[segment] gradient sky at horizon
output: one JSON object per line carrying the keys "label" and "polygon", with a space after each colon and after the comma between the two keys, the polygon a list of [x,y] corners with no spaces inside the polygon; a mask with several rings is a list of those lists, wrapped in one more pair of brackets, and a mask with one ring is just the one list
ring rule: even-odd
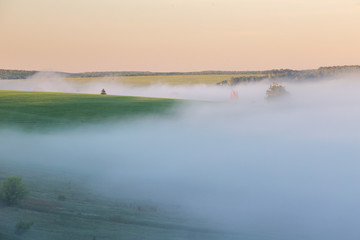
{"label": "gradient sky at horizon", "polygon": [[72,72],[93,71],[189,71],[212,70],[259,70],[281,68],[306,69],[332,65],[349,65],[360,64],[360,0],[195,0],[64,0],[60,1],[50,0],[0,0],[0,68],[5,69],[51,70]]}

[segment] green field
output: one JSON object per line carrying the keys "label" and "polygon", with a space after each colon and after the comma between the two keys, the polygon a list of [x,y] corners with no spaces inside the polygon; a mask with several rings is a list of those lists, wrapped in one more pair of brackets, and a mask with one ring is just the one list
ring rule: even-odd
{"label": "green field", "polygon": [[0,91],[0,126],[14,125],[25,127],[46,127],[63,126],[87,123],[96,123],[102,121],[106,121],[124,119],[132,117],[154,114],[164,114],[172,109],[177,104],[182,102],[178,100],[168,99],[137,97],[117,96],[86,94],[56,93],[35,92],[15,91]]}
{"label": "green field", "polygon": [[119,83],[138,86],[156,84],[181,85],[207,84],[213,85],[217,83],[221,82],[225,80],[229,80],[233,77],[246,76],[258,76],[263,74],[260,74],[209,74],[198,75],[170,75],[148,76],[132,76],[110,77],[101,77],[79,78],[67,78],[69,81],[81,84],[81,83],[85,83],[97,81],[105,79],[106,80],[113,81]]}
{"label": "green field", "polygon": [[[237,239],[230,235],[214,229],[203,222],[188,216],[184,211],[177,206],[165,206],[150,202],[102,196],[92,188],[88,186],[88,177],[79,172],[67,169],[62,170],[52,164],[53,159],[49,159],[46,164],[37,163],[36,156],[27,156],[22,159],[13,159],[9,157],[0,156],[0,182],[10,176],[21,176],[30,194],[21,202],[20,206],[7,206],[0,201],[0,240],[13,240],[28,239],[45,240],[49,239],[58,240],[67,239],[78,240],[98,240],[119,239],[134,240],[147,239],[151,240],[186,239],[207,240],[218,239]],[[46,128],[50,129],[57,128],[62,129],[70,125],[136,117],[152,114],[161,115],[165,114],[182,101],[167,99],[79,94],[32,92],[10,91],[0,91],[0,125],[4,139],[12,135],[5,131],[8,126],[24,126],[39,129]],[[31,221],[35,224],[24,234],[16,234],[15,227],[19,221]]]}

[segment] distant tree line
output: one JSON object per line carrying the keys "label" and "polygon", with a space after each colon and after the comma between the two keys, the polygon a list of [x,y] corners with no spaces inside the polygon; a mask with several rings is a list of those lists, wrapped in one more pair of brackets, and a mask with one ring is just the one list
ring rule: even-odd
{"label": "distant tree line", "polygon": [[18,70],[6,70],[0,69],[0,79],[25,79],[31,76],[36,73],[36,71],[32,71]]}
{"label": "distant tree line", "polygon": [[[81,78],[104,77],[110,77],[133,76],[158,76],[179,75],[225,75],[229,74],[233,75],[248,74],[256,74],[259,72],[235,71],[211,71],[189,72],[160,72],[138,71],[125,71],[117,72],[108,71],[106,72],[94,72],[74,73],[56,72],[62,74],[66,77],[77,78]],[[38,72],[38,71],[13,70],[12,70],[0,69],[0,79],[25,79],[29,77]]]}
{"label": "distant tree line", "polygon": [[[132,76],[158,76],[181,75],[244,75],[256,75],[261,72],[255,71],[210,71],[188,72],[160,72],[138,71],[129,71],[113,72],[110,71],[106,72],[92,72],[76,73],[72,73],[56,72],[62,74],[66,77],[77,78],[81,78],[104,77],[111,77]],[[0,79],[25,79],[29,77],[38,72],[38,71],[13,70],[8,70],[0,69]]]}
{"label": "distant tree line", "polygon": [[[329,77],[346,73],[360,73],[360,65],[355,65],[353,66],[345,66],[323,67],[313,70],[302,70],[280,69],[261,71],[210,71],[188,72],[160,72],[138,71],[120,71],[98,72],[70,73],[58,72],[62,74],[66,77],[79,78],[104,77],[138,76],[156,76],[179,75],[240,75],[232,78],[231,80],[218,83],[218,85],[233,85],[241,83],[256,82],[266,79],[283,80],[302,80]],[[0,69],[0,79],[26,79],[39,71],[11,70]]]}
{"label": "distant tree line", "polygon": [[257,72],[237,71],[210,71],[188,72],[159,72],[139,71],[124,71],[120,72],[94,72],[76,73],[72,73],[67,76],[71,77],[75,77],[73,78],[80,77],[78,78],[97,77],[111,77],[132,76],[159,76],[180,75],[230,75],[251,74],[257,74]]}
{"label": "distant tree line", "polygon": [[293,80],[297,81],[302,80],[310,80],[326,78],[342,75],[343,74],[360,73],[360,66],[355,65],[353,66],[343,66],[323,67],[313,70],[293,70],[289,69],[271,70],[258,72],[258,74],[248,74],[243,76],[239,76],[233,77],[229,80],[222,81],[217,85],[234,85],[242,83],[246,83],[257,82],[267,79],[277,81]]}

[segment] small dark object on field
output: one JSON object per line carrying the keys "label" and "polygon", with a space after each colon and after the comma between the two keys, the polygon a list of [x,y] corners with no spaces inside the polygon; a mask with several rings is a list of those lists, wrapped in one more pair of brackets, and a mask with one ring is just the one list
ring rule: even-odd
{"label": "small dark object on field", "polygon": [[66,199],[67,198],[63,195],[58,195],[57,199],[60,201],[65,201]]}
{"label": "small dark object on field", "polygon": [[102,89],[101,94],[102,95],[107,95],[106,91],[104,90],[106,89]]}
{"label": "small dark object on field", "polygon": [[267,97],[266,98],[270,100],[275,99],[279,98],[277,97],[282,97],[287,95],[289,94],[284,87],[280,84],[276,83],[272,83],[269,88],[266,92]]}
{"label": "small dark object on field", "polygon": [[33,221],[20,221],[16,224],[15,229],[15,233],[19,235],[20,235],[28,231],[34,223]]}
{"label": "small dark object on field", "polygon": [[2,184],[0,190],[0,196],[4,203],[10,206],[18,205],[22,199],[24,199],[28,193],[27,189],[26,191],[26,187],[22,182],[22,178],[17,176],[12,176],[14,177],[9,177],[6,179],[2,181]]}

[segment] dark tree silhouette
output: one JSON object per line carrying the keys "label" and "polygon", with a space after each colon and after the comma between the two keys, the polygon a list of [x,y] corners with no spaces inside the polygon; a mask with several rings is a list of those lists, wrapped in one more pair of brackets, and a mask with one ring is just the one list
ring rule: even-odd
{"label": "dark tree silhouette", "polygon": [[28,193],[26,189],[26,187],[22,182],[22,181],[21,177],[14,176],[6,179],[2,181],[2,184],[0,190],[0,194],[1,198],[7,205],[11,206],[19,204],[20,201],[25,198]]}
{"label": "dark tree silhouette", "polygon": [[280,84],[276,83],[272,83],[269,88],[266,92],[267,97],[265,98],[269,99],[269,100],[278,98],[284,96],[288,95],[288,93],[285,88]]}

